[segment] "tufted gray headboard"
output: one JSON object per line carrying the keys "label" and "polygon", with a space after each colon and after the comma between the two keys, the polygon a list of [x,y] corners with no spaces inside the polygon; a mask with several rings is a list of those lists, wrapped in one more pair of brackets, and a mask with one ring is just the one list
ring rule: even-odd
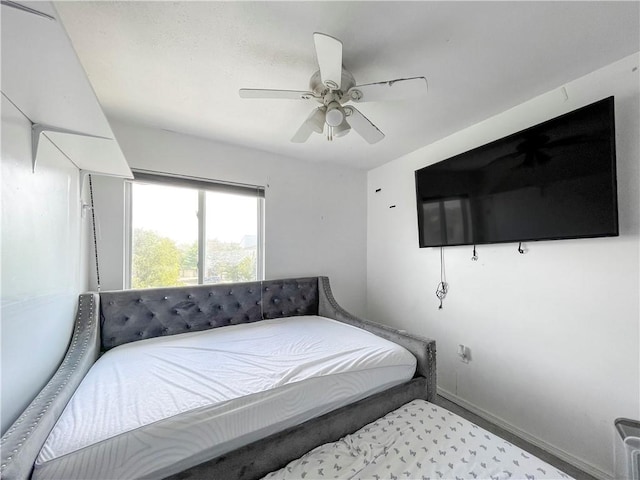
{"label": "tufted gray headboard", "polygon": [[115,291],[100,293],[101,350],[105,351],[122,344],[142,339],[219,327],[280,317],[318,314],[318,277],[301,278],[199,286]]}

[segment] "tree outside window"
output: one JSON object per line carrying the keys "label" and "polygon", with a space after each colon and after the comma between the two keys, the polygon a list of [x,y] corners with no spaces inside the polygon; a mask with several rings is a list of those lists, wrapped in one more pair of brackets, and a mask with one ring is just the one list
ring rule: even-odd
{"label": "tree outside window", "polygon": [[[260,251],[259,236],[260,197],[151,183],[133,182],[131,190],[131,275],[130,284],[132,288],[145,288],[229,282],[252,281],[258,279]],[[204,244],[200,245],[198,238],[205,238]]]}

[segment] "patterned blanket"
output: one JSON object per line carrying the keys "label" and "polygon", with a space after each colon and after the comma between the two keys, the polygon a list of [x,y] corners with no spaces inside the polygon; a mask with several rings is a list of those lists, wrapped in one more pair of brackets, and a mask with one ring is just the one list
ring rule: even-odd
{"label": "patterned blanket", "polygon": [[453,413],[423,400],[415,400],[336,442],[320,446],[278,471],[271,473],[264,478],[269,480],[318,479],[371,479],[380,480],[421,479],[490,479],[494,480],[511,479],[569,479],[569,476],[534,456]]}

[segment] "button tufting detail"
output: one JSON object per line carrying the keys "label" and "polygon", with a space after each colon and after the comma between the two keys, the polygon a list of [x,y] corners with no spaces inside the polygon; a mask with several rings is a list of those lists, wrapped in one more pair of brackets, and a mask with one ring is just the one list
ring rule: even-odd
{"label": "button tufting detail", "polygon": [[[142,296],[148,294],[140,292],[128,298],[124,304],[130,306],[128,312],[126,306],[120,307],[122,295],[116,296],[109,294],[104,304],[112,306],[100,313],[100,321],[104,323],[103,352],[120,344],[152,337],[208,328],[220,327],[228,324],[247,323],[263,319],[278,318],[282,315],[304,315],[315,311],[313,303],[318,301],[317,286],[306,281],[280,282],[266,281],[240,285],[218,285],[159,291],[156,295]],[[89,299],[80,303],[78,310],[83,316],[90,315],[90,311],[95,308],[95,300]],[[82,337],[72,343],[73,348],[86,348],[87,340]],[[138,332],[135,327],[143,330]]]}

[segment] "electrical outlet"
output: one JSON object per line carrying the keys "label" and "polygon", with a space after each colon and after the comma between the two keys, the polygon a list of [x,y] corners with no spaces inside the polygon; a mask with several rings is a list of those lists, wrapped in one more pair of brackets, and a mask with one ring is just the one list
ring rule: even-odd
{"label": "electrical outlet", "polygon": [[470,349],[466,346],[461,344],[458,345],[457,353],[463,363],[468,363],[471,359],[471,353]]}

